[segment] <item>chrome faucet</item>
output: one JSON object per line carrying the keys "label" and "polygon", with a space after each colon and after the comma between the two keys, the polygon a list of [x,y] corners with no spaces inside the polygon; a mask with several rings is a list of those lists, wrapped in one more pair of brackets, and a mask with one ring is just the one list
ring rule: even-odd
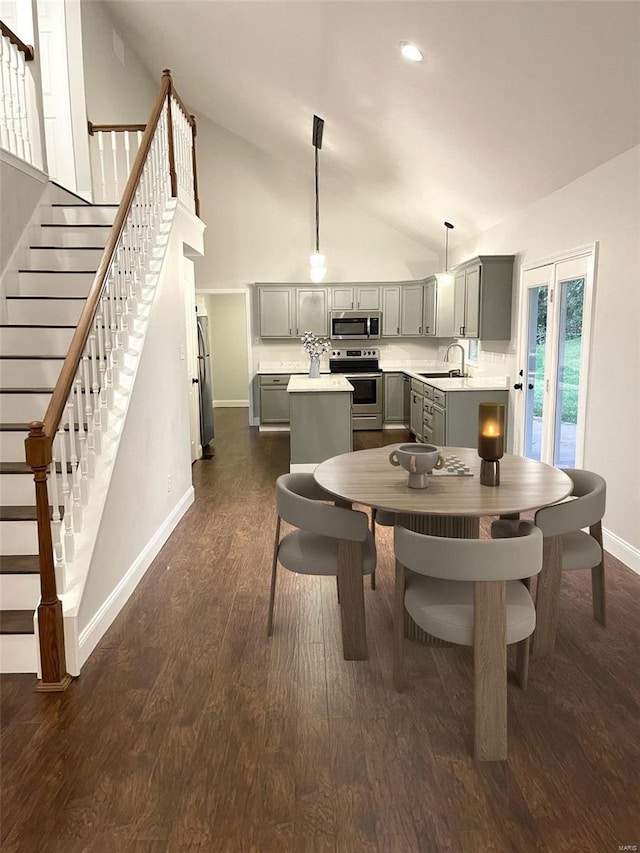
{"label": "chrome faucet", "polygon": [[[458,375],[465,376],[465,353],[464,349],[461,344],[457,343],[453,343],[448,346],[444,357],[444,361],[447,362],[449,361],[449,353],[452,348],[459,348],[461,353],[461,369]],[[450,374],[454,373],[450,370]]]}

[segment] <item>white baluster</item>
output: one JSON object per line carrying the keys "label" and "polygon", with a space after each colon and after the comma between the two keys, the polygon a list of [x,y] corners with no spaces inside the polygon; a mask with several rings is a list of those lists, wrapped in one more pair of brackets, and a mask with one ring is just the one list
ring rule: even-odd
{"label": "white baluster", "polygon": [[29,118],[27,108],[28,102],[26,88],[26,64],[24,56],[20,52],[19,79],[19,98],[21,121],[21,135],[23,143],[24,158],[27,162],[32,163],[32,156],[30,138],[30,133]]}
{"label": "white baluster", "polygon": [[94,330],[89,337],[89,342],[91,357],[91,379],[92,381],[91,392],[93,403],[94,437],[94,446],[96,455],[100,455],[102,448],[102,424],[99,374],[97,348],[97,337],[94,323]]}
{"label": "white baluster", "polygon": [[102,192],[102,203],[106,202],[108,198],[107,193],[105,166],[104,141],[104,135],[103,131],[98,131],[97,136],[97,140],[99,156],[100,171]]}
{"label": "white baluster", "polygon": [[0,93],[0,147],[9,151],[8,105],[9,93],[8,74],[9,41],[3,36],[0,36],[0,84],[1,88]]}
{"label": "white baluster", "polygon": [[72,521],[72,501],[71,488],[68,475],[67,450],[67,440],[65,436],[64,423],[64,415],[57,433],[58,448],[61,465],[62,491],[63,495],[64,517],[64,526],[65,530],[64,541],[64,550],[67,563],[74,559],[74,539]]}
{"label": "white baluster", "polygon": [[82,401],[82,386],[80,376],[80,370],[78,370],[74,384],[74,390],[71,392],[75,394],[75,415],[78,425],[78,457],[79,475],[80,493],[82,505],[85,506],[88,502],[88,472],[87,455],[86,432],[84,422],[84,415]]}
{"label": "white baluster", "polygon": [[114,202],[119,203],[120,199],[119,188],[118,173],[117,150],[117,131],[110,131],[111,143],[111,148],[113,169],[114,191]]}
{"label": "white baluster", "polygon": [[61,536],[62,530],[62,518],[60,512],[60,504],[59,489],[57,469],[57,445],[59,438],[57,434],[52,444],[52,461],[50,467],[49,478],[49,482],[51,486],[51,497],[53,506],[52,519],[52,537],[54,556],[54,565],[57,587],[59,592],[64,592],[66,588],[65,569]]}
{"label": "white baluster", "polygon": [[130,136],[129,132],[125,131],[124,134],[124,144],[125,156],[126,168],[127,180],[131,170],[130,157]]}
{"label": "white baluster", "polygon": [[[109,318],[109,302],[107,289],[105,285],[105,290],[101,299],[101,317],[103,320],[103,342],[104,358],[101,357],[101,362],[104,363],[104,382],[103,386],[105,395],[105,404],[106,408],[103,409],[103,417],[112,409],[114,400],[113,362],[112,357],[111,335],[108,328]],[[103,425],[103,430],[106,429],[106,421]]]}
{"label": "white baluster", "polygon": [[66,405],[67,411],[69,432],[70,450],[70,458],[72,478],[72,516],[74,532],[79,532],[82,527],[82,498],[80,484],[80,477],[74,417],[73,390]]}
{"label": "white baluster", "polygon": [[15,100],[17,88],[16,84],[17,72],[17,49],[13,44],[9,43],[8,66],[8,75],[7,80],[9,88],[8,91],[7,114],[9,133],[9,150],[14,154],[18,155],[18,141],[16,119],[16,105]]}

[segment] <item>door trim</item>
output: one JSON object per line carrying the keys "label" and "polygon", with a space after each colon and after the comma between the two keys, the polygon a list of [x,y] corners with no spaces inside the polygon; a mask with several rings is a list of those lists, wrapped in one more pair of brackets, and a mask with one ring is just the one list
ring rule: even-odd
{"label": "door trim", "polygon": [[[582,467],[584,460],[584,452],[587,427],[588,393],[594,306],[597,279],[598,241],[525,263],[521,266],[519,276],[519,293],[517,347],[517,370],[523,370],[522,381],[526,381],[527,365],[528,315],[528,302],[524,280],[526,273],[545,266],[554,266],[551,286],[555,288],[557,281],[557,266],[563,263],[586,258],[585,291],[583,309],[582,343],[580,362],[581,376],[586,377],[586,381],[580,383],[578,402],[575,467]],[[514,404],[514,452],[520,455],[524,454],[524,436],[525,393],[516,393]],[[557,373],[557,348],[553,347],[551,368]],[[554,306],[554,335],[557,330],[555,326],[558,307],[557,300]],[[554,403],[546,415],[555,417],[555,396]]]}

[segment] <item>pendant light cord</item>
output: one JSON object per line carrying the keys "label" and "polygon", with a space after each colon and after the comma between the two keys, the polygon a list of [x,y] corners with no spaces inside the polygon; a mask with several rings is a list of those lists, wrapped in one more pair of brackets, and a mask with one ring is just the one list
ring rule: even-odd
{"label": "pendant light cord", "polygon": [[319,253],[319,181],[318,158],[318,148],[314,147],[315,155],[315,216],[316,238],[315,246],[316,250],[316,253]]}

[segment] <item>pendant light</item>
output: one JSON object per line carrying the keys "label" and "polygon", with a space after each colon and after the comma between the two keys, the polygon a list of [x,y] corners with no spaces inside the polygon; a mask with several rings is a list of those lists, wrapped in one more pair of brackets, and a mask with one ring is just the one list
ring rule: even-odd
{"label": "pendant light", "polygon": [[444,225],[446,229],[445,236],[445,269],[444,273],[438,273],[437,276],[438,283],[444,285],[452,283],[453,279],[453,275],[448,272],[448,245],[449,231],[453,229],[454,225],[446,221],[445,220]]}
{"label": "pendant light", "polygon": [[319,187],[318,152],[322,145],[322,138],[323,134],[324,120],[314,114],[312,141],[314,147],[315,161],[315,250],[310,257],[310,278],[312,282],[317,284],[322,282],[327,271],[325,264],[325,256],[320,253],[319,244]]}

